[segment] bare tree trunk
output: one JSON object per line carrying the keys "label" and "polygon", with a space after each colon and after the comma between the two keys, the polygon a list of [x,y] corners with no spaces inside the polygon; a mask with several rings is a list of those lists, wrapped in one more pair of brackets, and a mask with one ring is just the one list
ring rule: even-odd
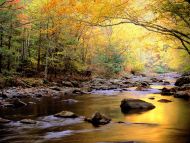
{"label": "bare tree trunk", "polygon": [[48,20],[47,29],[46,37],[48,41],[48,46],[46,46],[46,55],[45,68],[45,75],[44,76],[46,77],[44,77],[46,81],[48,78],[48,58],[49,54],[50,40],[48,31],[49,27],[49,24],[48,26],[49,22]]}
{"label": "bare tree trunk", "polygon": [[[8,38],[8,49],[11,50],[11,49],[12,43],[11,45],[12,39],[12,33],[11,31],[10,34]],[[11,58],[9,54],[8,58],[7,69],[9,72],[10,70]],[[12,31],[12,29],[10,30]]]}
{"label": "bare tree trunk", "polygon": [[[1,25],[0,30],[1,33],[0,34],[0,47],[2,50],[3,46],[3,27]],[[0,52],[0,73],[2,73],[2,61],[3,55],[2,57],[2,52]]]}
{"label": "bare tree trunk", "polygon": [[37,66],[37,70],[39,73],[40,69],[40,65],[41,51],[41,29],[39,35],[39,40],[38,53]]}
{"label": "bare tree trunk", "polygon": [[48,77],[48,61],[49,51],[50,41],[47,48],[46,46],[46,55],[45,68],[45,77],[44,77],[46,81]]}

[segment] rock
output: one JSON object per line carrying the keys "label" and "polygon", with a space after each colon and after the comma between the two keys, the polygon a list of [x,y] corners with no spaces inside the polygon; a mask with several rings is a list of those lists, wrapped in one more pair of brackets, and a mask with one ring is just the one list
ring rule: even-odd
{"label": "rock", "polygon": [[173,102],[170,100],[165,99],[161,99],[159,100],[158,101],[158,102],[165,103]]}
{"label": "rock", "polygon": [[134,90],[139,91],[147,91],[148,89],[148,88],[141,86],[136,86],[138,87]]}
{"label": "rock", "polygon": [[183,91],[186,90],[190,90],[190,84],[184,84],[183,86],[179,87],[178,86],[178,90],[182,91],[181,90]]}
{"label": "rock", "polygon": [[149,87],[150,89],[150,85],[147,81],[143,81],[141,82],[136,82],[137,86],[136,90],[139,91],[147,91],[148,89]]}
{"label": "rock", "polygon": [[190,84],[190,76],[184,76],[178,79],[177,80],[175,83],[176,86],[181,86],[185,84]]}
{"label": "rock", "polygon": [[65,95],[79,95],[86,94],[81,90],[83,89],[77,88],[68,88],[64,90],[63,93]]}
{"label": "rock", "polygon": [[75,94],[79,94],[80,95],[85,93],[79,88],[74,88],[76,89],[73,89],[72,93]]}
{"label": "rock", "polygon": [[67,81],[62,81],[62,85],[68,87],[73,87],[73,84],[71,82]]}
{"label": "rock", "polygon": [[150,86],[150,84],[146,81],[142,81],[144,82],[140,82],[141,86],[145,88],[149,88]]}
{"label": "rock", "polygon": [[15,108],[19,108],[25,106],[26,106],[28,105],[19,99],[15,99],[13,102],[13,104]]}
{"label": "rock", "polygon": [[71,81],[71,82],[73,86],[74,87],[80,88],[78,87],[80,87],[80,83],[77,81]]}
{"label": "rock", "polygon": [[118,121],[116,123],[123,124],[127,123],[123,121]]}
{"label": "rock", "polygon": [[50,89],[57,91],[61,91],[60,87],[56,86],[52,86],[54,87],[50,87]]}
{"label": "rock", "polygon": [[63,111],[54,115],[56,117],[69,118],[75,118],[79,116],[74,113],[69,111]]}
{"label": "rock", "polygon": [[155,99],[155,97],[151,97],[148,99],[153,100]]}
{"label": "rock", "polygon": [[92,121],[92,119],[90,118],[85,117],[84,120],[85,121],[91,123]]}
{"label": "rock", "polygon": [[154,78],[156,77],[150,79],[152,80],[150,81],[155,82],[163,82],[163,80],[162,79]]}
{"label": "rock", "polygon": [[24,124],[36,124],[37,122],[35,120],[29,119],[22,119],[20,122]]}
{"label": "rock", "polygon": [[168,89],[164,87],[161,92],[161,95],[166,95],[164,96],[169,95],[173,95],[176,91],[173,87],[172,89]]}
{"label": "rock", "polygon": [[135,110],[134,111],[136,110],[137,112],[139,111],[150,110],[155,108],[155,106],[151,103],[149,103],[145,101],[138,99],[124,99],[121,101],[121,105],[120,106],[123,113],[127,113],[131,110]]}
{"label": "rock", "polygon": [[179,91],[175,93],[174,97],[177,98],[190,98],[190,90],[186,90],[184,91]]}
{"label": "rock", "polygon": [[11,122],[11,121],[0,117],[0,124],[3,123],[7,123]]}
{"label": "rock", "polygon": [[65,103],[70,104],[77,103],[78,101],[74,99],[67,99],[62,101]]}
{"label": "rock", "polygon": [[170,82],[168,81],[163,81],[163,85],[170,85]]}
{"label": "rock", "polygon": [[91,117],[93,118],[85,118],[85,121],[87,121],[91,123],[95,126],[103,125],[107,124],[111,122],[111,119],[103,114],[102,114],[98,112],[97,112]]}
{"label": "rock", "polygon": [[190,71],[183,73],[182,76],[190,76]]}

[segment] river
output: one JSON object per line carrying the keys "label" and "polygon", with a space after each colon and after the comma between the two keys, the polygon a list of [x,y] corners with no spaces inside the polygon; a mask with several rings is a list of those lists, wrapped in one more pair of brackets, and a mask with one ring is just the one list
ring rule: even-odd
{"label": "river", "polygon": [[[158,89],[160,89],[164,86],[155,84],[151,86],[153,90],[147,91],[136,91],[132,88],[125,92],[119,92],[114,95],[104,94],[106,95],[89,95],[75,96],[53,97],[44,97],[40,99],[26,99],[37,103],[26,108],[12,109],[9,108],[0,110],[0,116],[6,118],[14,120],[9,123],[0,125],[0,142],[3,143],[90,143],[113,142],[128,142],[132,141],[142,143],[190,143],[190,102],[186,100],[174,98],[173,96],[161,96]],[[68,110],[83,116],[90,117],[94,112],[98,111],[107,115],[107,116],[111,117],[113,122],[107,125],[99,127],[95,127],[88,123],[84,122],[81,118],[71,119],[56,118],[52,115],[63,110]],[[124,115],[120,109],[120,101],[125,98],[138,98],[154,104],[157,108],[146,112],[141,113]],[[38,124],[23,124],[18,121],[24,118],[30,118],[36,120]],[[71,98],[79,101],[77,103],[69,104],[65,104],[63,100]],[[169,103],[161,103],[156,101],[163,98],[173,101]],[[118,121],[122,121],[127,122],[122,124],[116,123]],[[173,83],[174,79],[170,78],[169,80]],[[154,100],[150,100],[149,97],[154,97]],[[169,87],[174,85],[170,84]]]}

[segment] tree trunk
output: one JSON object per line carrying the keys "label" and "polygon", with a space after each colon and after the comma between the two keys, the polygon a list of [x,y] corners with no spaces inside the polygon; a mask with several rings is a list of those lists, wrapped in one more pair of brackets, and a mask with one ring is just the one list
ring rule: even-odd
{"label": "tree trunk", "polygon": [[[50,47],[46,47],[46,55],[45,68],[45,78],[44,76],[45,80],[47,80],[48,74],[48,60],[49,52],[49,48]],[[49,44],[48,46],[50,45],[50,41]]]}
{"label": "tree trunk", "polygon": [[[11,46],[13,45],[11,45],[12,39],[12,32],[11,32],[8,38],[8,46],[9,52],[11,50]],[[7,70],[10,71],[11,58],[10,54],[8,57]]]}
{"label": "tree trunk", "polygon": [[[47,23],[47,30],[46,37],[48,41],[48,45],[46,47],[46,55],[45,68],[45,77],[44,77],[46,81],[48,77],[48,60],[49,52],[50,42],[48,30],[49,29],[49,25]],[[49,24],[49,21],[48,22]]]}
{"label": "tree trunk", "polygon": [[[0,33],[1,31],[0,36],[0,47],[2,51],[3,45],[3,27],[0,27]],[[2,57],[2,52],[0,52],[0,73],[2,73],[2,61],[3,55]]]}
{"label": "tree trunk", "polygon": [[39,40],[38,53],[37,66],[37,71],[40,72],[40,65],[41,51],[41,29],[39,35]]}

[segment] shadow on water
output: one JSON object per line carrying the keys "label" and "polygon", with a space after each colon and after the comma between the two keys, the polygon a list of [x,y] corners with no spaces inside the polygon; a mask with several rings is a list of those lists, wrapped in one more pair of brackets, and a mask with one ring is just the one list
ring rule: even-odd
{"label": "shadow on water", "polygon": [[[151,92],[147,93],[141,92],[138,93],[132,90],[127,92],[120,93],[116,96],[108,96],[92,95],[61,97],[60,98],[44,97],[36,102],[37,99],[29,99],[30,102],[35,102],[38,104],[30,104],[27,108],[11,109],[5,109],[0,111],[0,116],[13,120],[11,123],[0,125],[0,142],[11,143],[21,142],[24,143],[82,143],[109,142],[121,142],[134,141],[146,143],[186,143],[190,142],[190,102],[174,98],[171,96],[164,97],[159,94],[154,94]],[[68,110],[83,116],[90,117],[95,111],[99,111],[111,117],[113,121],[111,124],[97,128],[88,123],[85,123],[81,118],[71,119],[56,118],[52,115],[63,110]],[[129,114],[123,115],[120,109],[120,103],[123,98],[138,98],[153,103],[156,107],[155,109],[141,113]],[[31,118],[36,120],[38,124],[28,125],[20,123],[19,120],[24,118]],[[62,101],[68,98],[72,98],[78,100],[79,102],[72,104],[67,104]],[[171,100],[173,101],[169,103],[161,103],[156,101],[163,98]],[[149,97],[154,97],[154,100],[150,100]],[[124,123],[119,124],[118,121],[123,121]]]}

